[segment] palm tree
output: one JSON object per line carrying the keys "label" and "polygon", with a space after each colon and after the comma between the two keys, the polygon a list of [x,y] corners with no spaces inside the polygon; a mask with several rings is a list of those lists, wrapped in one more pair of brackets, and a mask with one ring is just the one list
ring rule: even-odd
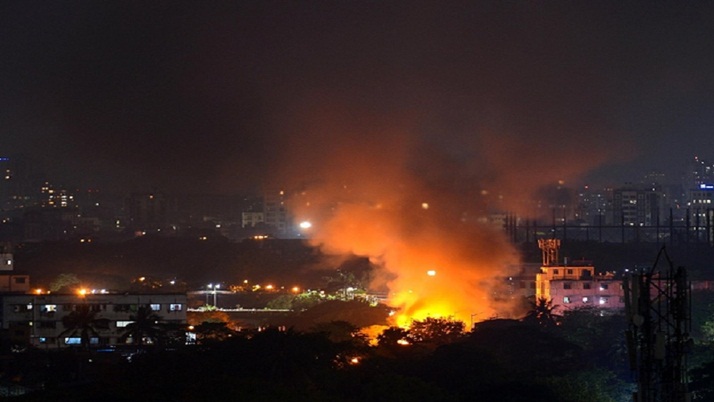
{"label": "palm tree", "polygon": [[79,335],[82,347],[89,349],[90,338],[99,336],[98,329],[108,329],[109,324],[109,320],[96,317],[97,312],[91,308],[89,304],[80,304],[69,314],[62,318],[63,325],[66,329],[58,335],[60,338],[66,336],[73,337]]}
{"label": "palm tree", "polygon": [[124,332],[120,338],[121,341],[125,342],[128,338],[132,339],[133,344],[139,346],[143,345],[144,338],[148,338],[153,342],[158,342],[161,338],[164,332],[164,329],[159,322],[161,317],[154,312],[149,305],[138,307],[136,314],[130,316],[130,320],[134,322],[127,325]]}
{"label": "palm tree", "polygon": [[551,327],[560,325],[560,320],[562,317],[554,312],[560,305],[554,305],[552,299],[550,300],[543,298],[538,298],[535,302],[531,302],[531,309],[524,318],[523,321],[528,322],[534,322],[545,327]]}

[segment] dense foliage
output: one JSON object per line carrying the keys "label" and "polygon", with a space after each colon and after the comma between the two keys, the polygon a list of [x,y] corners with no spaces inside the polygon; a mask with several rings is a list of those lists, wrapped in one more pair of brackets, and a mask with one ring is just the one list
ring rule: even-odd
{"label": "dense foliage", "polygon": [[584,311],[562,317],[562,325],[546,326],[527,320],[491,320],[478,324],[472,332],[464,332],[464,323],[447,319],[428,319],[413,322],[411,329],[388,328],[379,336],[377,344],[371,346],[355,325],[345,321],[323,322],[306,331],[271,329],[259,332],[237,332],[218,322],[204,322],[203,336],[196,345],[166,347],[139,345],[134,349],[105,352],[78,349],[53,352],[28,351],[19,355],[11,371],[17,376],[31,376],[45,387],[15,400],[94,400],[98,398],[120,401],[150,400],[154,401],[233,400],[256,401],[460,401],[483,400],[514,401],[626,401],[633,389],[629,372],[620,366],[622,350],[618,346],[624,319],[618,316],[603,317]]}

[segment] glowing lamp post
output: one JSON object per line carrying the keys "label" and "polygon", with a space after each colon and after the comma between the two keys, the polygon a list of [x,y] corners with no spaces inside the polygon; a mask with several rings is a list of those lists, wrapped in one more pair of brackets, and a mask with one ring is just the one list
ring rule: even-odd
{"label": "glowing lamp post", "polygon": [[[220,284],[214,284],[216,285],[210,284],[207,285],[208,289],[212,289],[213,297],[213,306],[217,308],[217,291],[220,287]],[[208,298],[208,293],[207,295],[207,300]]]}

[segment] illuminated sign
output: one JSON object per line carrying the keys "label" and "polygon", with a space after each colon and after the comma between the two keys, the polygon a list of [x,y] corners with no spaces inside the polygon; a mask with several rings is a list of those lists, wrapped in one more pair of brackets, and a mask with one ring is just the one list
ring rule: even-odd
{"label": "illuminated sign", "polygon": [[703,190],[710,190],[714,189],[714,185],[710,184],[700,184],[700,186],[699,188]]}

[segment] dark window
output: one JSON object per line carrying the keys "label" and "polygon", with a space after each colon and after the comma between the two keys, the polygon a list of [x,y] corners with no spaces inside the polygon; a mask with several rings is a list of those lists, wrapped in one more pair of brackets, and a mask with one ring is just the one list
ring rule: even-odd
{"label": "dark window", "polygon": [[563,288],[566,289],[570,289],[572,288],[571,283],[566,282],[566,283],[563,284]]}
{"label": "dark window", "polygon": [[14,279],[16,284],[22,284],[26,283],[26,278],[24,277],[17,277],[15,278]]}
{"label": "dark window", "polygon": [[583,283],[583,289],[591,289],[591,283],[587,282],[585,283]]}

